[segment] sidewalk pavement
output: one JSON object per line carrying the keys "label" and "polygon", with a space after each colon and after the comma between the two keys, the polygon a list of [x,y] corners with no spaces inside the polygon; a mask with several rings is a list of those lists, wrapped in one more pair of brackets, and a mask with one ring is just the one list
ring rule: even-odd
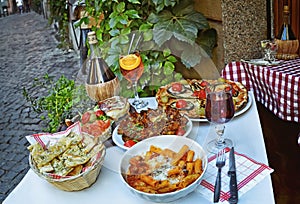
{"label": "sidewalk pavement", "polygon": [[58,78],[63,75],[70,79],[74,79],[79,69],[79,56],[73,51],[64,51],[57,48],[58,43],[54,37],[55,32],[52,28],[48,26],[48,21],[38,14],[32,12],[28,13],[11,15],[0,19],[0,101],[0,183],[0,199],[1,203],[22,179],[29,169],[27,147],[29,144],[25,138],[26,135],[41,132],[45,128],[39,116],[32,111],[22,94],[23,87],[30,87],[33,82],[34,78],[43,76],[47,73]]}

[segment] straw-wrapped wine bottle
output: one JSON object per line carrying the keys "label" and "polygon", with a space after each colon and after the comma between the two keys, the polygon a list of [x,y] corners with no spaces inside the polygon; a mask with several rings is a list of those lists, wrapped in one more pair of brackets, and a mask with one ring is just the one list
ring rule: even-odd
{"label": "straw-wrapped wine bottle", "polygon": [[94,31],[88,32],[88,40],[90,47],[90,52],[89,61],[87,65],[88,67],[88,75],[86,81],[86,89],[88,94],[94,101],[98,101],[106,99],[116,95],[119,93],[119,80],[111,70],[101,55],[101,51],[98,45],[98,41]]}
{"label": "straw-wrapped wine bottle", "polygon": [[290,24],[290,16],[289,6],[285,5],[284,7],[283,14],[283,23],[281,28],[280,31],[276,37],[277,38],[275,41],[278,47],[277,52],[276,58],[279,59],[289,60],[290,59],[294,59],[298,57],[299,40],[297,39],[296,38],[294,33]]}

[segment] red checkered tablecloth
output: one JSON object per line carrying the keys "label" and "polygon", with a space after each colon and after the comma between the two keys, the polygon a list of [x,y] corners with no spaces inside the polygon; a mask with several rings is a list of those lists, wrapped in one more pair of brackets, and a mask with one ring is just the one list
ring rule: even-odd
{"label": "red checkered tablecloth", "polygon": [[253,90],[256,100],[260,102],[277,116],[282,119],[288,121],[300,122],[300,59],[293,60],[286,61],[276,66],[259,66],[244,62],[232,62],[226,65],[226,66],[222,71],[222,77],[234,81],[238,81],[245,85],[248,90]]}

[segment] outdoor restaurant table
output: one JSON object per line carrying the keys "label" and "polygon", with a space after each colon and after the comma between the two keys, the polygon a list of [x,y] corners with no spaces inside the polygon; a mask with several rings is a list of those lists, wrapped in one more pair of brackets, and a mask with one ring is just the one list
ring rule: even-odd
{"label": "outdoor restaurant table", "polygon": [[[19,184],[4,201],[4,204],[17,204],[26,202],[32,204],[63,204],[70,203],[74,204],[81,203],[114,203],[131,204],[152,203],[135,196],[129,191],[121,181],[120,177],[114,169],[118,169],[119,160],[123,152],[118,146],[108,147],[106,155],[105,161],[97,181],[90,188],[76,192],[67,192],[57,189],[50,184],[39,177],[30,169],[23,179]],[[242,114],[236,117],[226,125],[225,135],[233,140],[235,144],[235,151],[246,155],[257,161],[268,165],[268,161],[261,127],[256,105],[253,97],[253,93],[249,92],[252,103],[249,109]],[[271,179],[271,175],[267,175],[263,180],[239,198],[239,203],[245,204],[262,203],[266,203],[270,204],[275,203]],[[215,134],[213,129],[208,122],[193,122],[193,129],[188,137],[193,138],[203,146],[207,140],[211,140]],[[213,198],[208,200],[200,195],[196,190],[187,196],[171,203],[189,204],[192,203],[212,203]]]}
{"label": "outdoor restaurant table", "polygon": [[277,116],[282,119],[288,121],[300,122],[300,58],[297,59],[293,60],[284,61],[276,66],[261,66],[252,64],[247,61],[241,62],[234,62],[228,63],[222,71],[222,77],[235,81],[240,82],[246,86],[248,90],[253,90],[256,100],[260,102]]}

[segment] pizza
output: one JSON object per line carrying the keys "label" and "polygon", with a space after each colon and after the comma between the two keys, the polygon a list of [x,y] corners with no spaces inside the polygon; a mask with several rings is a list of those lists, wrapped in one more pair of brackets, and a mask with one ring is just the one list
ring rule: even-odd
{"label": "pizza", "polygon": [[231,85],[232,89],[232,95],[235,108],[235,112],[242,110],[246,105],[248,101],[248,92],[245,86],[239,82],[235,82],[227,79],[220,78],[216,80],[192,79],[183,80],[179,82],[173,82],[164,86],[160,87],[156,94],[156,99],[159,106],[165,107],[170,106],[179,110],[183,114],[187,115],[190,119],[205,119],[205,114],[206,94],[205,90],[208,85],[219,82],[225,82]]}

